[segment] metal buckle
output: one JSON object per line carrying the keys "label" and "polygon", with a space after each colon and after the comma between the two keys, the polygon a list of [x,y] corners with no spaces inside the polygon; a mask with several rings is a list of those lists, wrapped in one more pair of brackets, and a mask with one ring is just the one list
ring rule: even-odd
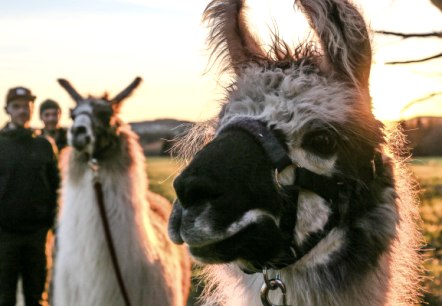
{"label": "metal buckle", "polygon": [[91,158],[88,163],[89,166],[93,173],[93,178],[94,182],[97,182],[99,178],[99,167],[97,159],[93,158]]}
{"label": "metal buckle", "polygon": [[[286,296],[286,291],[287,293],[286,287],[284,283],[280,278],[280,274],[278,273],[275,278],[271,279],[269,279],[268,275],[268,271],[266,267],[264,267],[263,272],[264,283],[261,289],[260,293],[261,301],[263,306],[289,306],[291,305],[287,305]],[[268,295],[270,290],[278,290],[276,289],[280,289],[282,293],[282,298],[283,304],[281,305],[277,305],[270,303]]]}
{"label": "metal buckle", "polygon": [[279,175],[288,168],[290,167],[293,171],[293,182],[296,182],[296,169],[301,167],[296,163],[292,163],[292,164],[285,168],[281,171],[278,171],[278,169],[275,169],[274,172],[275,181],[277,185],[279,188],[283,187],[279,179]]}

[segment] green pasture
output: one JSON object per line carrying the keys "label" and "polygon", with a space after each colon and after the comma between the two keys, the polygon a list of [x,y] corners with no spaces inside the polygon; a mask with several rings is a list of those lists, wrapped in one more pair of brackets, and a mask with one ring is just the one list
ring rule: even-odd
{"label": "green pasture", "polygon": [[442,158],[416,158],[411,162],[411,166],[416,177],[418,179],[421,191],[420,195],[422,202],[420,207],[420,211],[423,222],[423,231],[425,238],[426,244],[424,248],[424,252],[426,260],[425,265],[428,277],[425,283],[426,288],[428,292],[426,295],[426,301],[431,305],[442,305]]}
{"label": "green pasture", "polygon": [[[410,162],[411,167],[420,185],[421,189],[420,195],[422,202],[420,208],[421,215],[423,220],[423,232],[425,237],[426,243],[423,249],[426,258],[425,265],[427,272],[427,277],[424,285],[425,285],[427,292],[425,296],[426,305],[442,305],[442,233],[442,158],[421,158],[415,159]],[[172,201],[176,198],[172,185],[174,177],[178,174],[180,167],[178,162],[166,157],[148,157],[146,166],[151,190],[160,194]]]}
{"label": "green pasture", "polygon": [[180,166],[177,161],[167,157],[147,157],[146,165],[146,169],[148,177],[150,190],[156,193],[160,194],[166,198],[171,202],[175,200],[175,193],[173,187],[173,180],[178,173],[180,168]]}

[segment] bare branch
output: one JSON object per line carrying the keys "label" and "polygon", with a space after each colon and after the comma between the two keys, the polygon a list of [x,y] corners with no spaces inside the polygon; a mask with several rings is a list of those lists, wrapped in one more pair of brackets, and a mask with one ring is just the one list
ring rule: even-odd
{"label": "bare branch", "polygon": [[424,97],[413,100],[407,104],[400,110],[401,116],[406,110],[412,106],[421,102],[426,101],[436,96],[442,95],[442,92],[438,92],[436,93],[432,93]]}
{"label": "bare branch", "polygon": [[442,0],[431,0],[431,1],[433,4],[434,5],[440,10],[442,11]]}
{"label": "bare branch", "polygon": [[389,65],[404,64],[418,63],[428,61],[439,58],[442,58],[442,53],[439,53],[439,54],[425,58],[413,60],[399,61],[386,62],[385,64]]}
{"label": "bare branch", "polygon": [[420,38],[435,37],[442,38],[442,31],[438,32],[418,33],[403,33],[399,32],[387,31],[379,30],[381,31],[376,31],[374,32],[380,34],[385,35],[389,35],[401,37],[405,39],[410,38]]}

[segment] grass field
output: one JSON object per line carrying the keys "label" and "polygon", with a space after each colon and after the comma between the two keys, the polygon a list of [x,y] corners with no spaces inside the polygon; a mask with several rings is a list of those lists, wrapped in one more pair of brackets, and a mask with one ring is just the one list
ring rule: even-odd
{"label": "grass field", "polygon": [[175,161],[169,158],[165,157],[148,157],[147,159],[146,168],[149,181],[149,186],[151,191],[158,193],[165,197],[172,202],[175,198],[175,193],[173,187],[173,181],[179,170],[179,164]]}
{"label": "grass field", "polygon": [[[425,297],[425,301],[431,306],[442,305],[442,233],[442,158],[422,158],[411,161],[411,166],[418,180],[422,190],[420,195],[422,200],[420,210],[423,221],[423,230],[426,242],[424,254],[426,258],[425,265],[427,272],[427,278],[424,284],[427,290]],[[176,198],[172,186],[173,180],[179,170],[179,166],[177,162],[165,157],[149,157],[147,160],[147,171],[151,190],[160,194],[172,201]]]}
{"label": "grass field", "polygon": [[421,216],[423,220],[423,232],[426,240],[425,253],[426,260],[425,263],[428,278],[425,283],[427,289],[426,300],[430,305],[442,305],[442,210],[442,158],[420,158],[412,161],[411,166],[419,182],[421,189],[420,197],[422,201],[420,209]]}

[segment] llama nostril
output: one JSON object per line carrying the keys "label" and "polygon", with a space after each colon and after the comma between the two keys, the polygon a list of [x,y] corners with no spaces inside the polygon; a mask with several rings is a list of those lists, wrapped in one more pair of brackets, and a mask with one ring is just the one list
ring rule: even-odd
{"label": "llama nostril", "polygon": [[88,136],[87,130],[85,126],[78,126],[72,129],[73,138],[72,136],[72,144],[74,148],[80,151],[84,149],[91,141],[91,138],[89,134]]}
{"label": "llama nostril", "polygon": [[168,228],[168,232],[169,236],[173,242],[177,244],[181,244],[185,242],[184,241],[180,233],[182,214],[182,206],[181,208],[179,201],[174,201],[172,211],[169,219]]}
{"label": "llama nostril", "polygon": [[73,128],[73,132],[74,136],[81,135],[79,134],[84,134],[88,131],[87,130],[85,126],[78,126]]}
{"label": "llama nostril", "polygon": [[194,176],[188,177],[181,175],[175,179],[174,184],[173,184],[178,198],[184,208],[187,208],[194,205],[203,205],[220,197],[222,193],[216,185],[212,180],[208,178],[196,177]]}

